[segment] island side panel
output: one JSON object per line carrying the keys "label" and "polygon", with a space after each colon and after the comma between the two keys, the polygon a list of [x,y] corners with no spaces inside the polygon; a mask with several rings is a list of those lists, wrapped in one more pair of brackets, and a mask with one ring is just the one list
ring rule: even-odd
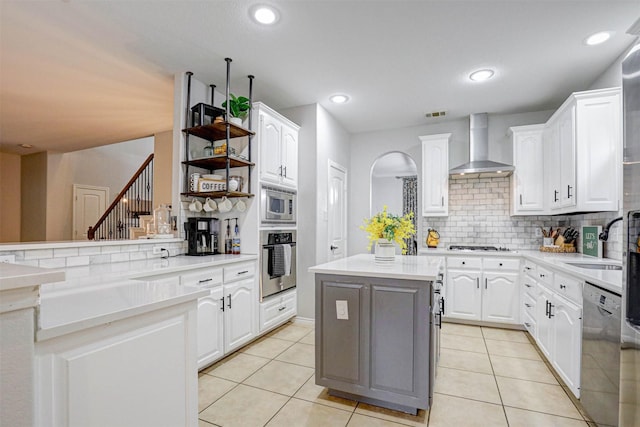
{"label": "island side panel", "polygon": [[[368,364],[368,321],[369,313],[367,304],[369,291],[364,278],[316,274],[316,383],[324,386],[354,393],[360,393],[368,389],[368,381],[366,371]],[[336,301],[346,301],[348,319],[338,319]]]}

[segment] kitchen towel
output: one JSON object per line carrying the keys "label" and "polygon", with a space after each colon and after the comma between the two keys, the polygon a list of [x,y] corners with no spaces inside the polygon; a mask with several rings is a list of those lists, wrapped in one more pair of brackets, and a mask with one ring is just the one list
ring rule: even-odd
{"label": "kitchen towel", "polygon": [[287,244],[283,244],[285,245],[282,245],[283,249],[284,261],[284,275],[288,277],[291,273],[291,258],[292,250],[291,245]]}
{"label": "kitchen towel", "polygon": [[280,277],[286,274],[285,265],[285,252],[284,245],[274,245],[270,252],[269,267],[269,274],[272,278],[276,277]]}

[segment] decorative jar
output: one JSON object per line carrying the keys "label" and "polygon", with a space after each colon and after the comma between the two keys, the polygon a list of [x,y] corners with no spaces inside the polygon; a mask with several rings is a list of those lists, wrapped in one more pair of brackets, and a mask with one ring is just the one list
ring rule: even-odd
{"label": "decorative jar", "polygon": [[391,262],[395,260],[395,253],[396,249],[394,243],[384,238],[381,238],[377,240],[375,248],[375,261],[384,262]]}

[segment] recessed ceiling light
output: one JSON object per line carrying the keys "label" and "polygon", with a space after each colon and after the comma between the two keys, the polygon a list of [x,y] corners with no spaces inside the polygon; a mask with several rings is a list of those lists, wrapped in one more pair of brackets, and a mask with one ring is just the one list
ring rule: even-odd
{"label": "recessed ceiling light", "polygon": [[585,39],[585,44],[592,46],[600,44],[605,42],[610,39],[612,33],[608,31],[600,31],[602,32],[598,32],[591,35]]}
{"label": "recessed ceiling light", "polygon": [[33,148],[33,145],[29,144],[25,144],[27,143],[23,144],[19,144],[20,147],[28,149]]}
{"label": "recessed ceiling light", "polygon": [[338,104],[342,104],[348,102],[350,98],[349,97],[349,96],[342,94],[335,94],[337,95],[332,95],[329,99],[334,103]]}
{"label": "recessed ceiling light", "polygon": [[494,75],[494,71],[490,69],[482,69],[472,72],[469,76],[469,78],[473,81],[484,81],[489,79]]}
{"label": "recessed ceiling light", "polygon": [[278,15],[277,11],[273,8],[269,6],[260,5],[255,7],[252,12],[252,16],[258,23],[266,25],[270,25],[275,23],[278,19]]}

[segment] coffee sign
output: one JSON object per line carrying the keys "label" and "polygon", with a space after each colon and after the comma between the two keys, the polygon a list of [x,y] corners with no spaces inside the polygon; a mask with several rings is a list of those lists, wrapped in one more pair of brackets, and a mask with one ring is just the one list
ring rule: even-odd
{"label": "coffee sign", "polygon": [[602,226],[582,226],[582,254],[587,255],[598,257],[603,257],[602,249],[603,251],[602,241],[598,237],[602,230]]}

